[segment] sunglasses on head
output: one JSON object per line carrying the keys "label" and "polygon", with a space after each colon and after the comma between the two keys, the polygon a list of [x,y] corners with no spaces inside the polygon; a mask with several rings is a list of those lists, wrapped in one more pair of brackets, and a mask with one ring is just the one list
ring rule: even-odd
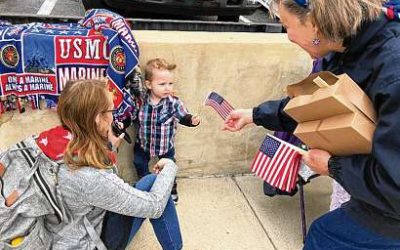
{"label": "sunglasses on head", "polygon": [[304,8],[308,8],[307,7],[309,3],[309,0],[294,0],[297,4]]}

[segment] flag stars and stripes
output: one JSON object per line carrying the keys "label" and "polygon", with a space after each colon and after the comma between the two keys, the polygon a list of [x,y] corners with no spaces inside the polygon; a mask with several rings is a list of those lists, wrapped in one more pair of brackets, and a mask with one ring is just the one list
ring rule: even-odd
{"label": "flag stars and stripes", "polygon": [[231,111],[235,110],[234,109],[223,97],[215,92],[211,92],[207,97],[205,101],[205,105],[211,106],[222,118],[222,119],[226,120]]}
{"label": "flag stars and stripes", "polygon": [[278,141],[270,137],[267,137],[262,144],[260,150],[265,153],[268,157],[273,158],[281,143]]}
{"label": "flag stars and stripes", "polygon": [[270,135],[267,135],[262,144],[251,166],[251,171],[271,185],[281,190],[289,192],[295,187],[297,179],[297,174],[299,169],[301,156],[290,144],[279,140]]}

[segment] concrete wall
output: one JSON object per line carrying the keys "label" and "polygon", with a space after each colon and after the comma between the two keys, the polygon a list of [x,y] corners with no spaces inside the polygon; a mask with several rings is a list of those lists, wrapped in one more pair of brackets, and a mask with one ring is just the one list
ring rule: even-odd
{"label": "concrete wall", "polygon": [[[223,121],[210,107],[203,107],[203,101],[209,91],[215,91],[221,94],[236,108],[251,108],[266,100],[280,98],[284,93],[284,89],[286,85],[300,80],[307,76],[311,68],[311,59],[299,48],[288,41],[285,34],[180,32],[156,31],[136,31],[135,34],[141,50],[141,62],[143,66],[148,59],[156,57],[162,57],[177,64],[175,89],[177,94],[184,102],[191,112],[200,114],[202,121],[200,126],[195,128],[188,128],[180,126],[176,141],[177,161],[180,168],[179,176],[196,176],[246,172],[266,132],[263,128],[254,126],[237,133],[221,132]],[[11,119],[9,114],[4,114],[0,120],[10,119],[0,126],[0,150],[32,133],[36,133],[57,123],[54,111],[46,111],[29,111],[23,114],[15,114]],[[131,148],[124,146],[120,153],[120,161],[124,174],[128,180],[133,180],[135,176],[131,169],[125,167],[131,165]]]}

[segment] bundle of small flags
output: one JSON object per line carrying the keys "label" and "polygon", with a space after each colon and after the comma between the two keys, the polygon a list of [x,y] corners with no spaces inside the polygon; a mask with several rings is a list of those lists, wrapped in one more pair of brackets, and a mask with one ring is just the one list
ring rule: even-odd
{"label": "bundle of small flags", "polygon": [[251,166],[251,171],[272,186],[284,191],[289,192],[295,188],[298,176],[297,175],[299,170],[301,155],[307,152],[289,143],[268,134],[264,140]]}
{"label": "bundle of small flags", "polygon": [[206,98],[204,105],[206,105],[210,106],[221,116],[223,120],[226,120],[231,111],[235,110],[234,109],[222,96],[215,92],[210,92]]}

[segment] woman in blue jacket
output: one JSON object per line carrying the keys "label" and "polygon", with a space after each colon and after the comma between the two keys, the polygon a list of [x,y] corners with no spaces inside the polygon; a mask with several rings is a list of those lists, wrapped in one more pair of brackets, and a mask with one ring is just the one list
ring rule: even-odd
{"label": "woman in blue jacket", "polygon": [[[400,72],[400,23],[390,20],[396,17],[394,1],[387,3],[383,0],[274,0],[278,6],[281,22],[286,29],[289,40],[303,48],[313,58],[322,58],[321,70],[326,70],[338,74],[346,73],[362,88],[372,101],[378,117],[377,126],[374,134],[372,153],[338,157],[319,149],[311,149],[307,157],[302,157],[308,166],[321,175],[328,175],[341,184],[351,196],[351,200],[339,208],[322,216],[311,225],[304,249],[400,249]],[[233,111],[223,127],[227,130],[236,132],[251,122],[272,130],[293,132],[297,123],[284,113],[283,109],[290,99],[286,98],[281,100],[267,101],[252,109],[244,109]],[[383,3],[386,7],[386,17],[382,10]]]}

